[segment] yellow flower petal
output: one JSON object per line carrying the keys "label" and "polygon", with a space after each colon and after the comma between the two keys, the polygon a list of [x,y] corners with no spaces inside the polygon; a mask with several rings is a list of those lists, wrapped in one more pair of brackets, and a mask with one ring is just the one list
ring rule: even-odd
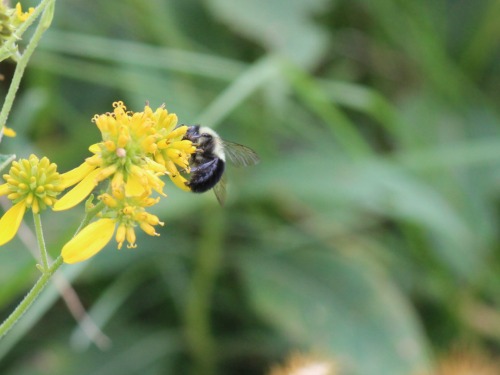
{"label": "yellow flower petal", "polygon": [[127,227],[126,234],[126,238],[128,243],[127,247],[130,248],[136,248],[137,246],[135,242],[136,242],[136,235],[133,227]]}
{"label": "yellow flower petal", "polygon": [[115,219],[105,218],[94,222],[88,225],[66,244],[64,246],[61,254],[65,263],[71,264],[83,261],[88,259],[103,249],[106,244],[112,239],[115,228]]}
{"label": "yellow flower petal", "polygon": [[30,15],[34,12],[34,8],[32,7],[29,8],[28,11],[24,12],[22,10],[21,4],[18,2],[16,5],[16,14],[19,21],[22,22],[26,21]]}
{"label": "yellow flower petal", "polygon": [[97,184],[96,180],[96,176],[100,173],[101,169],[97,168],[86,176],[84,179],[73,188],[54,204],[53,209],[55,211],[59,211],[69,209],[75,206],[86,198],[92,191]]}
{"label": "yellow flower petal", "polygon": [[118,226],[117,233],[115,238],[118,244],[118,249],[121,249],[122,245],[126,238],[126,231],[127,229],[125,225],[122,224]]}
{"label": "yellow flower petal", "polygon": [[146,187],[142,184],[140,180],[136,175],[130,174],[128,177],[125,188],[126,195],[129,196],[140,196],[146,191]]}
{"label": "yellow flower petal", "polygon": [[101,152],[101,147],[100,149],[99,143],[95,143],[97,144],[94,144],[89,147],[89,151],[95,154],[97,154]]}
{"label": "yellow flower petal", "polygon": [[5,126],[3,128],[3,135],[7,136],[8,137],[14,137],[16,136],[16,132],[12,129]]}
{"label": "yellow flower petal", "polygon": [[173,175],[169,176],[172,181],[177,187],[185,191],[191,191],[190,187],[185,184],[189,181],[181,175],[179,174],[176,175]]}
{"label": "yellow flower petal", "polygon": [[116,172],[118,168],[116,164],[111,164],[113,165],[105,166],[104,166],[100,168],[100,172],[96,177],[96,179],[97,181],[101,181],[107,178],[112,175]]}
{"label": "yellow flower petal", "polygon": [[23,200],[10,208],[3,216],[0,220],[0,246],[10,241],[14,237],[17,232],[23,218],[24,214],[26,210],[26,202],[27,201]]}
{"label": "yellow flower petal", "polygon": [[9,187],[7,183],[0,185],[0,197],[1,195],[5,195],[9,193],[10,193],[10,191]]}
{"label": "yellow flower petal", "polygon": [[96,168],[95,166],[92,166],[85,162],[79,166],[65,173],[61,174],[62,182],[62,186],[65,188],[74,185],[80,181]]}

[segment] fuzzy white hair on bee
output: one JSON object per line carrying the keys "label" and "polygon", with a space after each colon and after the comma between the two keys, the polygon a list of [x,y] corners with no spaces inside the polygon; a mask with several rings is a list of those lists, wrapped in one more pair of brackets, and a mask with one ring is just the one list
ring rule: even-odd
{"label": "fuzzy white hair on bee", "polygon": [[213,143],[213,151],[212,149],[213,154],[220,158],[221,159],[225,162],[225,154],[224,149],[223,142],[220,136],[213,129],[206,127],[201,127],[200,126],[199,131],[201,137],[208,135],[212,137]]}

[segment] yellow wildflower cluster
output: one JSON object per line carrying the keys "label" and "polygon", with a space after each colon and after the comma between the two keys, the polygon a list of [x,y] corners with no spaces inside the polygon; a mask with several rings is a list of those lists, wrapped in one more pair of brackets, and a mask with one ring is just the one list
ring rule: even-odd
{"label": "yellow wildflower cluster", "polygon": [[[138,225],[148,235],[158,235],[153,226],[164,225],[156,216],[146,212],[146,208],[155,204],[161,199],[150,196],[155,192],[162,196],[164,184],[160,177],[167,174],[175,185],[185,190],[189,190],[186,184],[187,180],[181,175],[181,171],[189,173],[189,159],[196,149],[191,141],[183,139],[188,126],[177,127],[177,115],[168,112],[163,106],[153,111],[147,104],[142,112],[132,112],[127,110],[123,102],[115,102],[113,112],[94,116],[93,121],[101,132],[102,140],[98,143],[91,145],[89,149],[92,154],[78,167],[55,178],[49,173],[55,173],[55,164],[49,164],[48,159],[44,158],[39,163],[39,170],[45,171],[45,177],[25,173],[20,180],[19,165],[34,165],[36,157],[32,156],[29,161],[15,162],[9,175],[5,176],[8,188],[0,184],[0,193],[8,194],[9,198],[22,203],[24,213],[25,207],[31,207],[34,211],[51,205],[54,211],[66,210],[75,206],[84,200],[100,182],[106,180],[110,182],[105,193],[98,197],[103,203],[105,208],[99,213],[99,219],[83,229],[63,247],[62,255],[65,262],[73,263],[85,260],[97,253],[110,241],[116,229],[115,237],[120,249],[126,240],[129,247],[135,247],[136,236],[135,229]],[[5,214],[0,223],[0,246],[3,227],[10,223],[14,214],[10,215]],[[64,189],[73,186],[62,198],[56,200],[55,195]],[[4,243],[10,240],[17,230],[18,225],[13,233],[9,232],[9,236]]]}
{"label": "yellow wildflower cluster", "polygon": [[93,121],[102,133],[102,141],[88,148],[94,155],[86,159],[84,163],[67,174],[67,183],[71,185],[77,183],[74,189],[59,200],[55,206],[54,210],[64,210],[72,207],[81,202],[93,189],[99,182],[109,178],[111,182],[111,191],[120,194],[123,189],[124,196],[137,196],[150,195],[153,190],[163,195],[164,182],[160,179],[160,175],[167,174],[179,187],[189,190],[185,184],[187,180],[179,174],[177,166],[184,170],[189,171],[189,157],[196,149],[190,141],[182,139],[187,130],[186,126],[177,127],[177,116],[161,107],[154,112],[147,104],[143,112],[127,112],[123,102],[114,102],[114,112],[95,116]]}
{"label": "yellow wildflower cluster", "polygon": [[66,263],[75,263],[84,260],[98,252],[112,237],[117,226],[115,238],[118,244],[118,249],[120,249],[126,240],[128,243],[128,247],[136,247],[135,240],[136,242],[135,226],[138,224],[143,231],[152,236],[158,236],[153,226],[165,224],[156,216],[146,212],[145,207],[149,207],[157,203],[159,199],[146,196],[136,196],[130,197],[124,196],[122,192],[115,191],[113,195],[105,193],[98,197],[106,206],[106,209],[100,214],[101,218],[87,226],[82,232],[67,243],[63,248],[62,255]]}
{"label": "yellow wildflower cluster", "polygon": [[15,31],[19,25],[23,23],[33,12],[34,8],[31,7],[27,12],[23,12],[22,8],[20,3],[17,3],[15,8],[10,8],[6,6],[3,2],[0,2],[0,46],[15,33]]}
{"label": "yellow wildflower cluster", "polygon": [[35,155],[31,155],[28,159],[23,159],[13,162],[8,174],[2,175],[6,183],[0,185],[0,195],[6,195],[15,204],[4,215],[0,220],[0,245],[4,244],[12,239],[17,231],[27,208],[31,208],[34,213],[38,213],[49,206],[53,206],[57,196],[65,187],[57,170],[56,164],[52,163],[44,156],[40,161]]}

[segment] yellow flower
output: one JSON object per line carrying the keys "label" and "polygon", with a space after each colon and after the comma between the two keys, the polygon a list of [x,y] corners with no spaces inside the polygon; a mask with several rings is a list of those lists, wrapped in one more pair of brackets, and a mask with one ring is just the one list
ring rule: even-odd
{"label": "yellow flower", "polygon": [[34,155],[30,155],[28,159],[23,159],[13,162],[8,174],[2,175],[6,183],[0,185],[0,195],[6,195],[14,204],[3,216],[0,220],[0,245],[5,244],[13,238],[17,231],[27,208],[31,208],[34,213],[38,213],[42,210],[54,205],[57,196],[65,187],[61,180],[59,173],[57,173],[57,165],[50,162],[48,158],[44,157],[40,160]]}
{"label": "yellow flower", "polygon": [[3,128],[3,135],[9,137],[14,137],[16,136],[16,132],[12,129],[5,126]]}
{"label": "yellow flower", "polygon": [[92,223],[86,227],[65,245],[62,250],[62,256],[65,263],[74,263],[83,261],[91,257],[103,249],[112,238],[116,228],[116,234],[115,238],[118,244],[118,249],[120,249],[126,240],[128,243],[127,247],[136,248],[136,240],[135,227],[138,226],[147,234],[153,236],[159,235],[155,230],[154,226],[159,225],[163,226],[165,224],[160,221],[158,217],[147,212],[144,207],[149,207],[158,202],[159,198],[156,199],[145,196],[137,197],[126,197],[121,191],[115,191],[113,196],[106,193],[98,197],[106,205],[106,209],[102,213],[102,218]]}
{"label": "yellow flower", "polygon": [[186,191],[190,191],[189,187],[185,184],[189,181],[179,173],[178,166],[184,171],[189,172],[189,162],[190,156],[197,150],[190,140],[182,140],[188,128],[186,125],[177,127],[177,115],[171,114],[163,107],[158,108],[154,113],[151,108],[146,106],[144,113],[148,116],[153,119],[157,135],[156,147],[158,151],[154,155],[154,160],[166,167],[167,173],[176,186]]}
{"label": "yellow flower", "polygon": [[14,237],[18,230],[23,218],[24,214],[26,210],[26,202],[22,201],[16,204],[5,213],[0,220],[0,246],[10,241]]}
{"label": "yellow flower", "polygon": [[154,112],[147,104],[143,112],[135,112],[127,111],[123,102],[114,102],[114,112],[94,116],[93,121],[100,130],[102,137],[102,141],[88,148],[94,155],[86,159],[83,164],[63,176],[64,180],[77,185],[57,202],[53,210],[64,210],[72,207],[85,199],[99,182],[109,178],[111,182],[111,191],[117,191],[124,190],[125,196],[137,196],[150,195],[153,190],[163,195],[164,182],[159,177],[167,173],[177,185],[187,189],[175,165],[178,165],[185,170],[189,170],[188,161],[189,157],[195,150],[190,141],[181,140],[188,127],[175,128],[177,121],[175,114],[169,114],[162,106]]}
{"label": "yellow flower", "polygon": [[32,7],[29,8],[27,12],[24,12],[23,13],[21,4],[18,2],[16,5],[16,14],[17,20],[20,24],[21,23],[27,20],[28,17],[34,12],[34,8]]}
{"label": "yellow flower", "polygon": [[91,257],[101,250],[112,238],[115,228],[115,219],[105,218],[96,221],[90,224],[83,229],[67,243],[64,246],[61,254],[65,263],[71,264],[83,261]]}
{"label": "yellow flower", "polygon": [[17,3],[15,8],[10,8],[3,3],[5,2],[0,2],[0,46],[7,40],[12,37],[16,30],[18,26],[25,22],[28,17],[34,12],[34,8],[29,8],[28,12],[23,12],[22,8],[20,3]]}

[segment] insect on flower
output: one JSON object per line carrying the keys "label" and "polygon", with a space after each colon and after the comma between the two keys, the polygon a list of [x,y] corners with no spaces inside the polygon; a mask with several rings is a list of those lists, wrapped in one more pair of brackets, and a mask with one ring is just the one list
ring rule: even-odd
{"label": "insect on flower", "polygon": [[224,173],[226,162],[226,156],[232,164],[238,167],[243,167],[256,165],[260,160],[256,152],[249,148],[240,144],[224,140],[213,130],[207,127],[202,127],[198,125],[189,126],[189,127],[184,137],[195,145],[197,149],[190,157],[191,175],[190,179],[186,184],[194,193],[202,193],[213,189],[219,203],[223,206],[226,196],[226,182]]}

